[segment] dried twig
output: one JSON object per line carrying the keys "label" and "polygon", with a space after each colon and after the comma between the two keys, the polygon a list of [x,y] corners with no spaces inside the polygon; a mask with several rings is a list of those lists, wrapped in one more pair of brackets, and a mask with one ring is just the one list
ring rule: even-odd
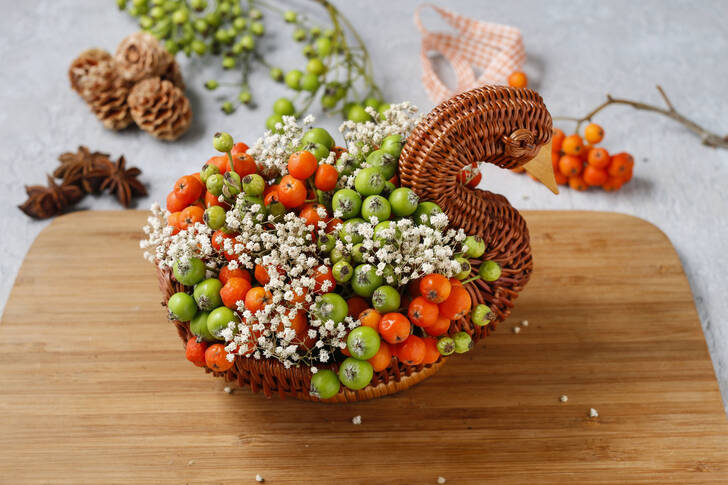
{"label": "dried twig", "polygon": [[615,98],[608,94],[606,100],[582,118],[570,117],[554,117],[555,120],[562,120],[573,121],[577,122],[575,131],[578,132],[582,123],[591,121],[594,116],[605,108],[610,105],[618,104],[627,105],[639,110],[649,111],[658,113],[668,117],[682,124],[700,137],[703,144],[711,147],[728,149],[728,135],[721,136],[710,131],[677,112],[662,87],[658,85],[657,89],[665,102],[667,109],[637,101],[619,98]]}

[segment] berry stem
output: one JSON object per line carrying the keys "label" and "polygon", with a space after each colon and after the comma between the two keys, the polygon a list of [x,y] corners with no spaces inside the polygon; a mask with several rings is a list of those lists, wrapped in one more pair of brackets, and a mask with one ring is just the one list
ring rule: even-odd
{"label": "berry stem", "polygon": [[653,112],[666,116],[685,126],[691,131],[700,137],[703,144],[710,147],[728,149],[728,136],[721,136],[712,132],[683,115],[677,111],[661,86],[657,85],[656,87],[668,108],[663,108],[642,102],[623,98],[615,98],[607,93],[606,100],[583,117],[554,117],[553,120],[559,120],[572,121],[576,122],[575,132],[578,133],[582,124],[586,122],[591,122],[593,117],[608,106],[617,104],[630,106],[634,109]]}

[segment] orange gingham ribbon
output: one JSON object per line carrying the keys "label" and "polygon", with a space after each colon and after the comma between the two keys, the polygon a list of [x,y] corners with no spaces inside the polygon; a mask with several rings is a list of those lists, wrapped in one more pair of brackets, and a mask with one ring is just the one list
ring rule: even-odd
{"label": "orange gingham ribbon", "polygon": [[[520,70],[526,58],[521,32],[514,27],[489,23],[465,17],[449,10],[425,3],[415,10],[415,23],[422,34],[421,51],[421,59],[423,70],[422,80],[431,100],[438,103],[459,93],[487,84],[505,84],[507,78],[513,71]],[[455,92],[447,87],[436,73],[431,60],[427,53],[431,51],[439,52],[453,66],[457,79],[457,86]],[[445,21],[457,31],[455,34],[440,32],[429,32],[423,25],[420,18],[420,10],[424,7],[429,7],[436,11]],[[473,65],[483,70],[482,74],[476,79]]]}

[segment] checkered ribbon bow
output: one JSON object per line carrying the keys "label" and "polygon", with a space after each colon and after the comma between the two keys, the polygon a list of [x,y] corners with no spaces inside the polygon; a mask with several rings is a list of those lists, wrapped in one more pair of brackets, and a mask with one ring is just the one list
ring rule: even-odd
{"label": "checkered ribbon bow", "polygon": [[[465,17],[449,10],[425,3],[415,10],[415,23],[422,34],[421,51],[421,59],[423,70],[422,80],[431,100],[438,103],[459,93],[487,84],[506,84],[506,79],[513,71],[520,70],[526,58],[521,32],[513,27],[484,22]],[[435,71],[431,60],[427,54],[431,51],[439,52],[452,66],[458,79],[455,92],[446,86]],[[424,27],[420,18],[420,10],[424,7],[429,7],[436,11],[447,23],[455,29],[457,33],[431,32]],[[474,66],[483,71],[476,79]]]}

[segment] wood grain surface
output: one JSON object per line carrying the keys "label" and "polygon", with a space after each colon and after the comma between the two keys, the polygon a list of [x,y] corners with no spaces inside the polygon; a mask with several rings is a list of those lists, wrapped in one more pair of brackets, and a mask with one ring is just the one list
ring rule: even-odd
{"label": "wood grain surface", "polygon": [[[93,483],[254,483],[258,473],[269,483],[373,483],[434,484],[442,476],[449,484],[600,483],[728,483],[728,425],[691,294],[675,251],[661,231],[640,219],[611,213],[581,212],[526,212],[532,236],[536,269],[532,280],[518,301],[512,317],[474,351],[451,359],[436,376],[398,395],[367,402],[338,405],[271,399],[245,391],[223,392],[224,383],[188,363],[173,325],[165,321],[153,268],[142,260],[138,243],[144,212],[82,212],[58,218],[39,235],[23,263],[0,325],[0,483]],[[516,334],[511,329],[526,318],[530,323]],[[355,426],[350,419],[359,414],[363,423]],[[589,408],[595,408],[600,416],[589,418]]]}

